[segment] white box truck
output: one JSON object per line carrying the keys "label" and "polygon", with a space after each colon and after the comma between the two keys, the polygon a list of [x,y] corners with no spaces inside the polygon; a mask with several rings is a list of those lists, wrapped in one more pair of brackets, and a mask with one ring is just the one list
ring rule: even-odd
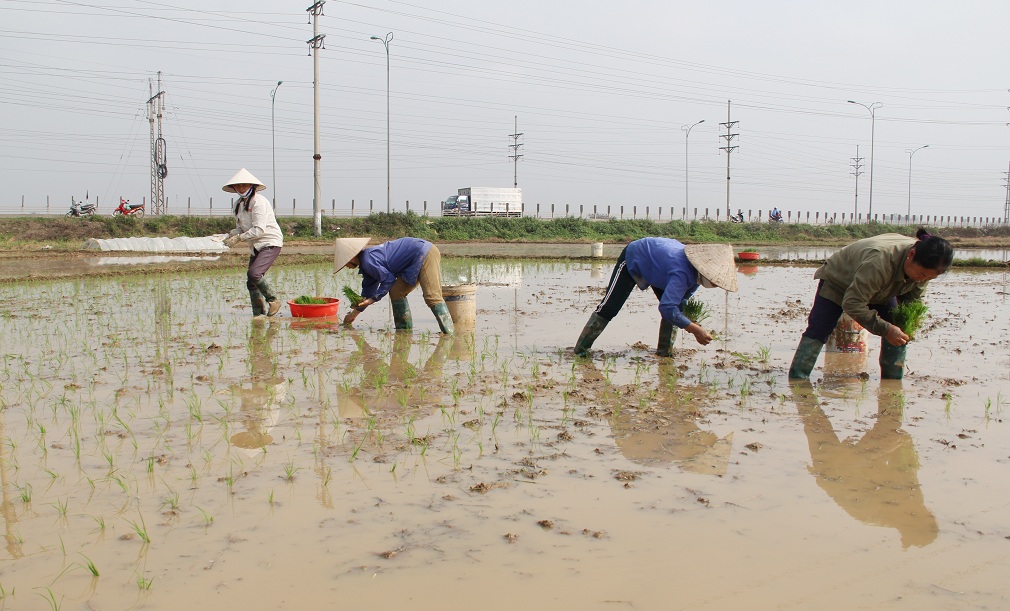
{"label": "white box truck", "polygon": [[457,195],[451,196],[442,203],[442,216],[496,216],[519,217],[523,216],[523,208],[522,193],[520,188],[467,187],[458,189]]}

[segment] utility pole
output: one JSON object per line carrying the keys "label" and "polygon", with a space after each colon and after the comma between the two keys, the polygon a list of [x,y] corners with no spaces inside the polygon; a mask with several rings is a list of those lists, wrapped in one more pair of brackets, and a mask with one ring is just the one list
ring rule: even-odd
{"label": "utility pole", "polygon": [[726,210],[727,218],[731,216],[730,205],[730,157],[732,152],[739,147],[731,144],[732,140],[740,134],[731,131],[738,122],[731,120],[730,111],[731,113],[731,101],[727,100],[727,121],[719,124],[726,128],[726,134],[721,134],[720,137],[726,139],[726,146],[720,147],[720,150],[726,151],[727,164],[726,175],[727,182],[726,185]]}
{"label": "utility pole", "polygon": [[168,174],[166,158],[166,143],[162,135],[162,124],[164,91],[161,90],[161,74],[159,70],[157,92],[154,94],[152,82],[149,78],[149,92],[150,96],[147,102],[150,131],[151,161],[151,208],[153,215],[166,214],[165,206],[164,181]]}
{"label": "utility pole", "polygon": [[512,150],[512,155],[508,156],[514,162],[514,187],[518,187],[517,178],[517,168],[518,160],[524,156],[519,153],[519,147],[524,145],[517,140],[524,134],[519,132],[518,133],[517,116],[515,116],[515,124],[514,133],[508,136],[513,139],[513,144],[509,145]]}
{"label": "utility pole", "polygon": [[313,58],[313,92],[314,132],[313,177],[314,183],[313,200],[314,236],[321,236],[321,196],[320,173],[321,160],[319,126],[319,60],[318,53],[319,49],[324,48],[323,42],[325,35],[318,34],[318,16],[322,15],[322,10],[325,0],[319,0],[305,10],[312,15],[312,21],[314,37],[307,42],[311,47],[310,54]]}
{"label": "utility pole", "polygon": [[1005,203],[1004,214],[1004,223],[1010,223],[1010,166],[1008,166],[1008,172],[1003,173],[1006,175],[1005,181],[1005,185],[1007,192]]}
{"label": "utility pole", "polygon": [[856,157],[851,158],[853,171],[851,174],[855,176],[855,194],[854,205],[853,222],[856,222],[858,215],[858,191],[859,177],[862,173],[861,168],[865,166],[862,164],[863,158],[859,156],[859,145],[856,145]]}

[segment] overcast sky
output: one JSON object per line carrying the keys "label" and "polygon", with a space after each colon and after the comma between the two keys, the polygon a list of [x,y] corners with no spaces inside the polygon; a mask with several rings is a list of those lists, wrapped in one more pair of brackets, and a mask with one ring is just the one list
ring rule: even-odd
{"label": "overcast sky", "polygon": [[[525,0],[507,2],[328,0],[318,26],[326,45],[320,52],[322,199],[326,210],[374,201],[377,211],[386,207],[386,54],[382,44],[368,38],[394,32],[390,48],[391,160],[393,210],[435,204],[465,186],[512,186],[514,166],[509,157],[516,116],[521,140],[518,182],[529,205],[661,207],[726,209],[725,121],[733,120],[731,209],[852,212],[856,185],[852,159],[860,147],[859,212],[869,207],[871,118],[867,109],[845,101],[883,104],[876,112],[873,169],[873,212],[904,214],[909,203],[910,150],[929,144],[911,157],[911,213],[1003,216],[1010,157],[1010,80],[1008,76],[1010,1],[855,0],[850,2],[710,0],[704,2]],[[45,210],[47,196],[54,211],[67,208],[72,197],[100,197],[104,213],[122,196],[137,202],[150,195],[149,88],[160,70],[166,105],[162,131],[167,143],[169,212],[228,200],[220,185],[244,166],[276,192],[279,211],[310,211],[313,189],[313,62],[309,54],[309,1],[0,0],[0,212]],[[275,102],[276,186],[272,175],[271,93],[279,80]],[[702,121],[691,133],[687,152],[683,127]]]}

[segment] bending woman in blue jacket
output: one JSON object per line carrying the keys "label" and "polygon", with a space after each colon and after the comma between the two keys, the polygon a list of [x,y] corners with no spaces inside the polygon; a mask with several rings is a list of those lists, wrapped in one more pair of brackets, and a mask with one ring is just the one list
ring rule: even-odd
{"label": "bending woman in blue jacket", "polygon": [[733,292],[738,290],[734,257],[731,246],[727,244],[707,244],[685,245],[674,239],[653,237],[632,241],[620,254],[603,298],[588,321],[578,339],[574,350],[576,355],[586,356],[594,342],[623,306],[635,286],[642,290],[650,287],[659,299],[659,311],[661,318],[657,355],[671,356],[677,327],[693,334],[699,344],[706,345],[712,340],[711,335],[697,323],[688,319],[682,312],[685,303],[700,286],[721,288]]}
{"label": "bending woman in blue jacket", "polygon": [[412,330],[412,320],[406,296],[420,284],[425,302],[433,312],[442,332],[449,334],[454,333],[454,326],[441,292],[440,252],[432,243],[418,238],[406,237],[390,241],[375,247],[367,247],[370,237],[357,238],[337,238],[336,244],[334,267],[336,272],[345,267],[358,269],[363,278],[361,296],[365,298],[345,316],[343,323],[349,326],[366,307],[382,299],[388,292],[391,300],[395,329]]}

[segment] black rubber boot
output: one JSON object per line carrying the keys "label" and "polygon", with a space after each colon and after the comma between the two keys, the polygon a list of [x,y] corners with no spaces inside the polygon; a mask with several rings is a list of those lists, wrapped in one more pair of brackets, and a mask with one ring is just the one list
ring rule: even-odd
{"label": "black rubber boot", "polygon": [[672,356],[674,343],[676,339],[677,331],[677,327],[671,322],[663,320],[660,325],[659,336],[657,348],[657,355],[661,357],[667,357]]}
{"label": "black rubber boot", "polygon": [[882,338],[881,341],[881,350],[879,358],[879,362],[881,369],[881,379],[900,380],[903,378],[904,367],[907,349],[907,345],[897,346],[890,344],[887,340]]}
{"label": "black rubber boot", "polygon": [[790,380],[802,380],[809,379],[810,374],[825,343],[803,336],[795,352],[790,368],[788,376]]}
{"label": "black rubber boot", "polygon": [[610,322],[594,313],[589,320],[583,329],[577,341],[574,351],[577,356],[586,356],[595,341]]}

